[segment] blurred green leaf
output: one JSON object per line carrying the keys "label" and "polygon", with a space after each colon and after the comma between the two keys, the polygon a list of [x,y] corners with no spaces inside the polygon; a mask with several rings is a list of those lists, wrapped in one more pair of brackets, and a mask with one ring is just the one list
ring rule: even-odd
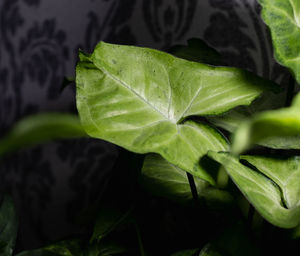
{"label": "blurred green leaf", "polygon": [[98,241],[98,242],[114,230],[121,224],[125,222],[130,216],[130,214],[132,210],[132,208],[121,209],[120,207],[111,207],[106,206],[101,208],[97,217],[96,222],[94,226],[93,234],[91,240],[91,242]]}
{"label": "blurred green leaf", "polygon": [[175,253],[170,256],[195,256],[199,255],[196,253],[200,250],[198,249],[189,249],[191,250],[186,250],[178,252]]}
{"label": "blurred green leaf", "polygon": [[263,112],[256,115],[251,119],[241,124],[234,135],[233,138],[232,153],[238,154],[244,151],[252,144],[259,144],[270,148],[293,149],[300,149],[300,93],[294,99],[291,107],[277,110]]}
{"label": "blurred green leaf", "polygon": [[15,212],[15,209],[14,204],[12,200],[9,196],[4,196],[4,198],[0,207],[0,255],[3,256],[9,256],[13,255],[13,252],[16,240],[17,235],[18,223],[17,216]]}
{"label": "blurred green leaf", "polygon": [[80,241],[76,240],[65,240],[67,241],[62,241],[39,249],[21,252],[22,253],[17,254],[17,256],[82,256],[84,255],[84,251],[80,245]]}
{"label": "blurred green leaf", "polygon": [[45,114],[40,114],[29,116],[23,119],[16,123],[10,132],[0,140],[0,156],[7,153],[26,147],[31,146],[36,144],[53,140],[58,139],[65,139],[70,138],[85,137],[87,136],[82,127],[79,118],[75,115],[71,114],[55,113],[43,113]]}

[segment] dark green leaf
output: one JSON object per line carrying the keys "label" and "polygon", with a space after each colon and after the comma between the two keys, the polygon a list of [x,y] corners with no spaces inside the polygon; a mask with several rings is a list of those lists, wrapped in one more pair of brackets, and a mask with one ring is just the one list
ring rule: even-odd
{"label": "dark green leaf", "polygon": [[170,256],[195,256],[199,255],[196,253],[200,250],[198,249],[189,249],[191,250],[186,250],[178,252],[175,253]]}
{"label": "dark green leaf", "polygon": [[43,248],[34,250],[26,251],[20,253],[16,256],[81,256],[85,255],[83,250],[79,244],[80,242],[76,240],[67,240],[69,241],[64,241],[53,244]]}
{"label": "dark green leaf", "polygon": [[214,49],[207,45],[203,40],[195,38],[193,38],[186,41],[188,42],[187,46],[182,45],[174,46],[169,52],[177,57],[192,61],[208,64],[215,65],[221,65],[222,63],[221,55]]}
{"label": "dark green leaf", "polygon": [[240,163],[238,158],[231,156],[227,153],[223,153],[209,152],[209,156],[224,166],[232,179],[246,197],[253,205],[262,216],[274,225],[284,228],[292,228],[300,224],[300,200],[299,196],[300,190],[299,184],[300,176],[300,157],[295,157],[285,160],[255,156],[242,156],[242,158],[256,168],[250,168]]}
{"label": "dark green leaf", "polygon": [[[145,158],[142,170],[141,182],[144,187],[150,192],[156,195],[165,197],[178,202],[185,203],[191,202],[193,198],[192,195],[191,190],[187,176],[185,171],[168,162],[160,156],[155,154],[148,154]],[[221,190],[211,186],[209,183],[201,179],[194,177],[196,187],[199,198],[204,198],[208,202],[208,206],[211,203],[216,202],[224,204],[232,202],[232,197],[227,191]]]}
{"label": "dark green leaf", "polygon": [[89,56],[80,54],[81,60],[77,66],[76,74],[77,92],[77,105],[84,128],[89,135],[112,142],[134,152],[140,153],[155,152],[160,154],[170,162],[193,174],[214,184],[214,181],[207,172],[199,167],[198,162],[208,149],[217,148],[217,151],[226,149],[226,143],[218,133],[209,127],[191,122],[182,123],[187,117],[195,115],[208,115],[222,113],[238,105],[247,105],[260,95],[267,82],[248,72],[233,68],[213,67],[199,63],[186,61],[156,50],[129,46],[112,45],[101,42],[97,46],[93,54]]}
{"label": "dark green leaf", "polygon": [[254,242],[250,238],[246,229],[242,224],[239,223],[226,230],[214,241],[206,245],[201,251],[199,256],[252,256],[256,256],[260,255],[260,253]]}
{"label": "dark green leaf", "polygon": [[29,116],[18,122],[6,136],[0,140],[0,156],[6,153],[22,148],[40,143],[45,142],[56,139],[74,138],[79,137],[83,137],[87,136],[83,129],[77,116],[72,114],[54,113],[47,113],[43,114],[40,114]]}
{"label": "dark green leaf", "polygon": [[9,256],[13,255],[13,252],[17,235],[18,223],[13,202],[11,198],[7,196],[5,196],[2,202],[0,209],[0,255],[3,256]]}
{"label": "dark green leaf", "polygon": [[262,15],[263,19],[269,27],[271,32],[272,40],[275,53],[276,60],[281,64],[289,68],[298,82],[300,83],[300,17],[300,4],[299,0],[261,0],[257,1],[262,5]]}
{"label": "dark green leaf", "polygon": [[132,210],[131,208],[126,210],[117,208],[107,207],[103,207],[99,212],[94,228],[93,234],[91,239],[91,243],[97,240],[99,242],[101,240],[116,228],[128,218]]}

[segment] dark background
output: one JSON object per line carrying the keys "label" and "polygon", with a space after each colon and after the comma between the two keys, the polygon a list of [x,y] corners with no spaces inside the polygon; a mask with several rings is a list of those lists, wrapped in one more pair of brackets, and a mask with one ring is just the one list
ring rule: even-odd
{"label": "dark background", "polygon": [[[273,61],[269,32],[259,16],[260,9],[255,0],[36,0],[0,0],[0,136],[4,136],[15,121],[29,114],[46,111],[75,112],[75,85],[70,85],[61,94],[60,89],[64,76],[73,76],[79,47],[90,53],[99,40],[114,43],[136,45],[168,50],[172,45],[185,43],[187,39],[194,37],[201,38],[220,51],[230,65],[245,68],[282,84],[286,82],[285,71]],[[56,240],[78,232],[83,228],[74,223],[74,218],[84,209],[100,198],[107,185],[119,152],[115,146],[99,140],[85,139],[67,141],[59,141],[20,152],[2,161],[0,168],[0,190],[13,194],[20,217],[20,244],[27,248],[39,246],[47,241]]]}

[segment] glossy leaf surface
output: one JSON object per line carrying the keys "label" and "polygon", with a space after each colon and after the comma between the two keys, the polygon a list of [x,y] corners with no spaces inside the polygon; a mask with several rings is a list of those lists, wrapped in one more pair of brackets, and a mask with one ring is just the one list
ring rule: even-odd
{"label": "glossy leaf surface", "polygon": [[248,72],[232,68],[218,68],[177,58],[171,55],[155,50],[137,47],[113,45],[100,42],[91,56],[80,54],[81,60],[77,66],[76,74],[77,92],[77,105],[83,126],[90,136],[106,140],[121,146],[131,151],[139,153],[155,152],[160,154],[169,161],[185,170],[210,182],[215,183],[204,170],[199,169],[198,162],[200,158],[208,149],[217,148],[217,151],[226,149],[226,143],[219,134],[207,126],[190,122],[182,123],[187,117],[195,115],[208,115],[221,113],[238,105],[246,105],[259,96],[267,82]]}
{"label": "glossy leaf surface", "polygon": [[229,155],[228,153],[221,153],[209,152],[209,156],[223,165],[232,179],[246,197],[253,205],[262,216],[274,225],[284,228],[292,228],[297,226],[300,222],[300,201],[299,199],[300,191],[299,187],[300,173],[299,157],[295,157],[285,160],[254,156],[243,156],[241,157],[257,169],[250,168],[240,163],[239,159]]}
{"label": "glossy leaf surface", "polygon": [[10,132],[0,140],[0,155],[29,146],[44,142],[50,141],[56,139],[60,139],[82,137],[86,137],[87,135],[83,129],[77,116],[72,114],[54,113],[46,113],[44,114],[40,114],[29,116],[16,123]]}
{"label": "glossy leaf surface", "polygon": [[276,58],[279,63],[289,68],[292,72],[299,84],[300,82],[300,14],[300,4],[299,0],[261,0],[257,1],[262,5],[262,15],[263,19],[269,27],[271,32],[272,40]]}
{"label": "glossy leaf surface", "polygon": [[255,116],[251,119],[241,124],[239,128],[234,135],[232,150],[234,153],[238,153],[242,152],[252,144],[260,144],[271,148],[292,149],[300,149],[300,95],[297,95],[294,100],[291,107],[277,110],[263,112]]}
{"label": "glossy leaf surface", "polygon": [[7,196],[5,196],[0,207],[0,255],[6,256],[10,256],[13,255],[13,251],[15,244],[17,235],[18,223],[13,202],[11,198]]}
{"label": "glossy leaf surface", "polygon": [[[141,183],[147,190],[153,194],[171,199],[171,200],[176,201],[183,203],[188,203],[193,199],[188,179],[185,171],[174,165],[168,162],[160,156],[155,154],[148,154],[145,158],[142,170]],[[207,202],[208,206],[211,203],[216,202],[224,204],[229,203],[233,200],[231,196],[227,191],[221,190],[211,186],[209,183],[201,179],[194,177],[194,179],[199,199],[200,198],[204,198]]]}

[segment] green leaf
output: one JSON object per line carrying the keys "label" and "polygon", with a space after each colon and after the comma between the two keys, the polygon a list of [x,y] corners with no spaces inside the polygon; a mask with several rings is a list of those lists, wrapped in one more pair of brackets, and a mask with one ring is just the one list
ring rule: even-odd
{"label": "green leaf", "polygon": [[101,240],[110,233],[128,218],[132,210],[131,208],[129,209],[123,210],[111,207],[104,207],[99,211],[94,228],[93,235],[92,234],[91,242],[97,241],[99,242]]}
{"label": "green leaf", "polygon": [[236,154],[244,151],[252,144],[259,144],[267,147],[280,149],[300,149],[300,94],[295,97],[291,107],[279,109],[280,110],[266,111],[258,114],[251,119],[242,123],[234,135],[233,138],[232,152]]}
{"label": "green leaf", "polygon": [[275,83],[273,90],[264,92],[261,97],[252,102],[252,104],[248,106],[240,106],[220,115],[214,116],[210,116],[207,118],[209,122],[218,127],[220,127],[232,133],[240,126],[242,122],[254,116],[256,114],[268,110],[278,109],[284,107],[286,95],[286,92],[284,91],[279,92],[280,88]]}
{"label": "green leaf", "polygon": [[187,40],[187,46],[182,45],[174,46],[169,52],[177,57],[184,59],[201,63],[209,64],[214,65],[218,65],[222,64],[222,61],[221,56],[217,51],[206,44],[203,40],[195,38],[194,38]]}
{"label": "green leaf", "polygon": [[[142,170],[141,179],[141,183],[146,190],[156,195],[164,197],[182,203],[186,203],[191,202],[193,198],[192,195],[191,190],[187,176],[185,171],[174,165],[168,162],[160,156],[156,154],[148,154],[145,158]],[[197,190],[199,198],[204,198],[207,202],[209,204],[216,202],[224,204],[232,203],[232,197],[227,191],[221,190],[211,186],[209,183],[201,179],[194,177],[195,183]]]}
{"label": "green leaf", "polygon": [[217,148],[217,151],[223,150],[227,147],[225,142],[217,132],[207,126],[190,122],[183,122],[189,117],[195,115],[209,115],[221,113],[239,105],[247,105],[260,95],[267,82],[246,71],[242,71],[234,68],[214,67],[194,62],[190,62],[156,50],[137,47],[113,45],[100,42],[91,56],[80,54],[81,61],[77,65],[76,73],[77,93],[77,105],[83,126],[87,133],[91,136],[109,141],[137,153],[155,152],[160,154],[170,162],[191,173],[208,181],[213,184],[214,182],[210,175],[200,168],[198,164],[200,158],[208,149]]}
{"label": "green leaf", "polygon": [[286,160],[255,156],[242,156],[242,159],[247,161],[253,168],[247,167],[240,163],[239,159],[226,153],[209,152],[208,155],[215,160],[224,166],[226,170],[232,179],[246,197],[253,205],[262,216],[274,225],[284,228],[292,228],[300,224],[300,201],[299,197],[300,191],[299,185],[300,175],[300,164],[299,166],[300,157],[293,157]]}
{"label": "green leaf", "polygon": [[83,250],[79,244],[81,243],[77,240],[68,240],[66,241],[62,241],[39,249],[21,252],[22,253],[17,254],[17,256],[82,256],[84,255]]}
{"label": "green leaf", "polygon": [[299,0],[260,0],[258,1],[262,6],[262,18],[270,28],[275,55],[277,61],[281,64],[289,68],[296,80],[300,83],[300,15],[300,4]]}
{"label": "green leaf", "polygon": [[172,256],[194,256],[199,255],[196,253],[200,250],[198,249],[188,249],[190,250],[186,250],[178,252],[177,252],[171,255]]}
{"label": "green leaf", "polygon": [[118,255],[123,253],[127,251],[127,249],[122,246],[118,244],[109,242],[104,242],[106,243],[101,242],[97,247],[97,254],[94,256],[109,256],[113,255],[118,254]]}
{"label": "green leaf", "polygon": [[51,140],[58,139],[72,138],[83,137],[87,136],[83,129],[77,116],[72,114],[54,113],[47,113],[43,114],[40,114],[29,116],[16,123],[12,129],[5,137],[0,140],[0,156],[6,153],[9,153],[15,150]]}
{"label": "green leaf", "polygon": [[11,198],[7,196],[5,196],[2,202],[0,209],[0,255],[3,256],[9,256],[13,255],[13,250],[15,245],[17,233],[18,225],[18,223],[13,202]]}
{"label": "green leaf", "polygon": [[260,253],[256,246],[253,242],[249,236],[249,232],[242,224],[238,223],[222,232],[216,240],[206,245],[201,251],[199,255],[200,256],[250,256],[254,255],[258,256]]}

